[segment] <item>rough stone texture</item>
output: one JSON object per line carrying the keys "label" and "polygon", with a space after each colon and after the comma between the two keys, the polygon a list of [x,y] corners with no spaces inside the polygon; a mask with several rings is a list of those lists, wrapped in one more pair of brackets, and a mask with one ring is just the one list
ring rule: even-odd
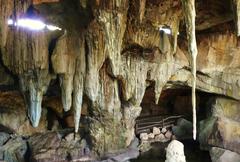
{"label": "rough stone texture", "polygon": [[65,140],[62,133],[56,132],[50,132],[48,133],[34,136],[29,139],[29,145],[31,152],[31,161],[38,161],[45,162],[50,161],[54,162],[63,161],[76,161],[87,160],[91,160],[90,154],[87,150],[89,149],[84,139],[82,140],[79,138]]}
{"label": "rough stone texture", "polygon": [[31,135],[35,133],[38,133],[47,131],[47,127],[48,123],[47,118],[47,113],[46,109],[43,109],[42,116],[41,121],[40,119],[39,127],[35,128],[32,127],[26,113],[27,110],[22,96],[18,92],[14,91],[10,92],[1,92],[0,95],[0,125],[1,125],[11,130],[17,134],[20,135]]}
{"label": "rough stone texture", "polygon": [[239,11],[240,7],[240,1],[238,0],[232,0],[233,9],[234,15],[234,17],[236,29],[237,36],[240,36],[240,15]]}
{"label": "rough stone texture", "polygon": [[12,76],[8,73],[1,63],[0,64],[0,87],[4,87],[2,88],[6,87],[6,90],[8,86],[9,88],[14,86],[14,80]]}
{"label": "rough stone texture", "polygon": [[10,137],[10,135],[9,134],[4,132],[0,132],[0,146],[4,145],[8,140]]}
{"label": "rough stone texture", "polygon": [[[239,60],[238,39],[233,33],[229,32],[229,27],[227,24],[227,30],[219,33],[214,33],[198,34],[198,50],[199,52],[197,60],[197,71],[203,72],[198,74],[197,81],[197,88],[203,91],[215,93],[220,94],[231,97],[236,99],[240,99],[239,88],[239,70],[238,65],[240,64]],[[191,75],[190,72],[185,69],[181,69],[174,74],[170,79],[172,81],[176,83],[183,83],[180,85],[191,85],[190,79]],[[231,55],[228,54],[231,53]]]}
{"label": "rough stone texture", "polygon": [[[153,98],[158,104],[162,89],[173,88],[180,86],[194,86],[191,81],[192,75],[190,71],[191,61],[187,46],[185,27],[190,21],[183,22],[183,6],[180,1],[170,0],[161,1],[157,0],[112,0],[106,1],[96,0],[90,1],[84,0],[67,3],[69,1],[43,0],[34,0],[10,1],[0,0],[0,36],[1,60],[9,71],[18,77],[19,84],[27,106],[32,125],[41,127],[40,117],[42,100],[52,77],[57,75],[60,82],[62,105],[50,106],[59,117],[64,116],[62,107],[74,114],[65,120],[73,120],[68,124],[75,127],[75,132],[78,132],[80,117],[84,106],[89,113],[86,113],[90,120],[88,129],[93,144],[93,148],[99,155],[105,152],[113,152],[127,147],[135,136],[134,131],[135,120],[141,113],[141,103],[147,87],[152,85],[154,93]],[[207,3],[196,1],[196,23],[193,23],[193,15],[191,21],[192,27],[196,26],[198,55],[197,60],[197,76],[196,89],[210,93],[218,94],[240,100],[240,72],[239,68],[240,62],[238,39],[232,28],[233,17],[230,4],[223,0],[208,0]],[[32,2],[36,8],[33,12],[40,16],[45,15],[44,19],[52,21],[62,25],[63,31],[59,33],[43,31],[37,32],[28,31],[21,28],[8,27],[6,22],[9,17],[18,18],[26,16]],[[236,121],[228,123],[232,124],[240,120],[232,112],[239,113],[235,107],[231,112],[224,110],[224,116]],[[15,120],[16,115],[5,115],[7,121],[26,120],[26,115]],[[162,27],[168,27],[171,31],[171,35],[158,30]],[[26,106],[20,104],[22,115],[26,110]],[[220,123],[228,121],[221,118]],[[226,131],[224,125],[222,131]]]}
{"label": "rough stone texture", "polygon": [[161,132],[159,128],[155,127],[153,127],[153,134],[156,135],[160,134]]}
{"label": "rough stone texture", "polygon": [[9,162],[25,162],[25,155],[27,152],[27,145],[26,141],[24,141],[21,137],[17,137],[13,139],[12,139],[5,144],[4,146],[1,146],[0,151],[0,160],[6,161]]}
{"label": "rough stone texture", "polygon": [[227,162],[225,161],[234,162],[239,162],[240,160],[240,155],[237,153],[227,150],[215,147],[212,147],[210,150],[210,154],[212,162]]}
{"label": "rough stone texture", "polygon": [[172,129],[173,133],[176,137],[178,139],[190,139],[192,135],[192,131],[191,133],[192,127],[192,123],[189,121],[185,119],[181,118],[179,119],[178,120],[176,126],[173,126]]}
{"label": "rough stone texture", "polygon": [[200,126],[201,133],[199,135],[199,140],[201,145],[204,146],[214,146],[239,153],[240,142],[240,136],[239,129],[240,131],[239,123],[239,119],[238,110],[239,102],[235,100],[223,98],[219,97],[220,98],[213,98],[210,102],[209,104],[211,105],[209,112],[209,117],[205,120],[201,121]]}
{"label": "rough stone texture", "polygon": [[140,135],[140,139],[143,141],[147,141],[148,139],[148,134],[146,133],[141,133]]}
{"label": "rough stone texture", "polygon": [[201,123],[200,130],[202,130],[199,136],[200,140],[199,138],[201,144],[207,146],[205,145],[215,146],[221,148],[227,149],[235,152],[240,153],[239,149],[240,145],[240,134],[239,130],[240,130],[239,122],[234,121],[229,119],[219,118],[211,118]]}
{"label": "rough stone texture", "polygon": [[174,140],[170,142],[166,149],[166,158],[165,162],[186,162],[185,156],[184,153],[184,145],[180,142],[176,140]]}

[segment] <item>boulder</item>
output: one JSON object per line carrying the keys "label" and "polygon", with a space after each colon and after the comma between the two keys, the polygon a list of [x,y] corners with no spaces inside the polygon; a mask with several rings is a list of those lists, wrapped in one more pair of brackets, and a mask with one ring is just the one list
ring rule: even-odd
{"label": "boulder", "polygon": [[117,162],[115,161],[120,162],[126,162],[130,160],[130,159],[134,159],[138,157],[139,155],[139,150],[135,149],[127,148],[129,149],[127,149],[124,151],[115,155],[111,155],[111,157],[109,157],[105,160],[99,161],[96,162]]}
{"label": "boulder", "polygon": [[177,124],[176,125],[172,127],[173,134],[175,135],[177,139],[187,139],[192,138],[192,122],[189,121],[183,118],[181,118],[177,120]]}
{"label": "boulder", "polygon": [[[74,135],[72,133],[68,134],[67,132],[51,132],[43,134],[37,135],[36,135],[30,138],[29,141],[29,145],[31,152],[31,160],[34,161],[48,162],[49,161],[53,162],[64,161],[80,161],[84,159],[91,159],[90,154],[89,148],[86,141],[82,139],[78,138],[74,139],[72,135]],[[67,140],[65,139],[67,136]]]}
{"label": "boulder", "polygon": [[153,133],[149,133],[148,135],[148,139],[154,139],[155,135]]}
{"label": "boulder", "polygon": [[7,142],[10,137],[10,135],[9,134],[4,132],[0,132],[0,146],[4,145],[5,143],[6,142]]}
{"label": "boulder", "polygon": [[180,142],[176,140],[174,140],[170,142],[166,149],[166,158],[165,162],[186,162],[185,156],[184,153],[184,145]]}
{"label": "boulder", "polygon": [[202,148],[208,149],[209,145],[211,147],[216,147],[232,151],[238,153],[240,153],[239,149],[240,147],[240,123],[239,125],[240,120],[239,116],[240,110],[239,111],[240,102],[238,101],[227,98],[221,97],[214,97],[216,98],[211,98],[208,104],[209,104],[208,118],[200,122],[199,141],[201,145]]}
{"label": "boulder", "polygon": [[238,154],[238,153],[223,149],[215,147],[212,147],[210,150],[210,154],[212,162],[240,162],[240,154]]}
{"label": "boulder", "polygon": [[160,134],[161,132],[159,128],[155,127],[153,127],[153,134],[156,135]]}
{"label": "boulder", "polygon": [[0,147],[0,160],[2,160],[8,162],[25,162],[25,156],[27,152],[27,144],[25,140],[24,140],[20,137],[16,137],[7,142],[4,146]]}
{"label": "boulder", "polygon": [[200,123],[199,139],[200,144],[203,148],[205,147],[212,146],[221,148],[233,151],[240,154],[240,149],[239,151],[240,145],[240,127],[239,122],[225,118],[213,117],[212,117],[205,120]]}
{"label": "boulder", "polygon": [[165,127],[164,126],[161,130],[161,133],[165,134],[167,132],[167,128]]}
{"label": "boulder", "polygon": [[148,139],[148,134],[146,133],[141,133],[140,135],[140,139],[143,141],[147,141]]}
{"label": "boulder", "polygon": [[156,135],[156,138],[155,136],[156,141],[163,142],[161,141],[166,141],[164,134],[160,133],[162,134]]}
{"label": "boulder", "polygon": [[172,136],[172,133],[169,129],[165,134],[166,139],[169,139],[170,140]]}
{"label": "boulder", "polygon": [[211,107],[211,112],[209,112],[210,117],[211,116],[222,117],[226,118],[240,122],[240,111],[239,106],[240,108],[240,102],[232,99],[221,97],[215,97],[217,98],[212,98],[209,103]]}

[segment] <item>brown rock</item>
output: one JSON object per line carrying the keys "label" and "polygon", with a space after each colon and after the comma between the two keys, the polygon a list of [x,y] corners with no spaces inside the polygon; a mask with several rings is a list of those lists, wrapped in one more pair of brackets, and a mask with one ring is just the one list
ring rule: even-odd
{"label": "brown rock", "polygon": [[237,152],[232,152],[232,151],[219,148],[216,147],[212,147],[209,152],[210,152],[210,154],[212,162],[227,162],[225,161],[234,162],[239,162],[240,160],[240,154],[236,153]]}
{"label": "brown rock", "polygon": [[153,134],[156,135],[160,134],[161,132],[159,128],[155,127],[153,127]]}
{"label": "brown rock", "polygon": [[0,92],[0,104],[1,102],[0,111],[0,124],[20,135],[31,135],[33,134],[47,131],[47,127],[48,123],[47,118],[47,110],[43,108],[42,117],[38,126],[37,128],[33,128],[30,123],[28,119],[28,117],[26,113],[27,110],[23,99],[19,92],[13,91],[9,92]]}
{"label": "brown rock", "polygon": [[160,133],[162,134],[156,135],[155,139],[158,141],[160,141],[160,142],[165,140],[165,138],[164,134]]}
{"label": "brown rock", "polygon": [[153,133],[149,133],[148,135],[148,139],[154,139],[155,135]]}
{"label": "brown rock", "polygon": [[202,146],[212,146],[221,148],[233,151],[240,154],[240,150],[238,149],[240,146],[240,127],[239,122],[225,118],[213,117],[211,117],[201,122],[200,127],[201,130],[199,136],[199,140]]}
{"label": "brown rock", "polygon": [[56,132],[49,132],[51,133],[47,133],[31,137],[29,141],[29,145],[31,150],[31,160],[34,161],[39,161],[46,162],[51,161],[55,162],[62,161],[69,161],[69,158],[74,161],[80,160],[83,159],[90,159],[89,156],[89,152],[86,151],[88,148],[85,142],[77,140],[76,141],[71,139],[73,137],[73,133],[70,133],[68,138],[70,139],[68,140],[64,140],[63,136],[64,135]]}
{"label": "brown rock", "polygon": [[140,135],[140,139],[143,141],[147,141],[148,139],[149,138],[147,133],[141,133]]}
{"label": "brown rock", "polygon": [[165,136],[167,139],[171,139],[172,135],[172,133],[169,129],[165,134]]}

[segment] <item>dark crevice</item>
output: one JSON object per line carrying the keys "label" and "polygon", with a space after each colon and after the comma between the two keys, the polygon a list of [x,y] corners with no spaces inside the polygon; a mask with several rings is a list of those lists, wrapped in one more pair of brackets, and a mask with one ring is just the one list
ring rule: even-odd
{"label": "dark crevice", "polygon": [[50,42],[48,48],[48,52],[49,54],[48,55],[49,59],[48,57],[49,63],[49,72],[52,74],[54,74],[53,65],[52,64],[51,57],[56,46],[56,44],[58,40],[58,38],[53,38]]}
{"label": "dark crevice", "polygon": [[2,57],[3,57],[0,49],[0,68],[3,68],[4,72],[8,75],[13,79],[13,84],[11,85],[0,85],[0,91],[16,90],[19,89],[18,80],[18,79],[17,75],[15,75],[4,65]]}

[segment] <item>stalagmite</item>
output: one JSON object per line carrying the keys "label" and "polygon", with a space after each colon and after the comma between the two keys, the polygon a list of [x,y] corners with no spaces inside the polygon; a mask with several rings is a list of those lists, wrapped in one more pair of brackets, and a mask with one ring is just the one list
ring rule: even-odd
{"label": "stalagmite", "polygon": [[233,6],[234,17],[236,29],[237,31],[237,36],[240,36],[240,0],[232,0]]}
{"label": "stalagmite", "polygon": [[166,149],[166,158],[165,162],[186,162],[186,159],[184,153],[184,145],[180,142],[176,140],[174,140],[170,142]]}
{"label": "stalagmite", "polygon": [[196,96],[195,92],[196,86],[196,66],[197,52],[198,54],[197,48],[195,32],[195,18],[196,14],[195,7],[195,0],[182,0],[183,9],[185,17],[186,29],[187,36],[188,40],[188,50],[191,56],[192,60],[191,64],[192,68],[192,76],[193,74],[192,83],[192,98],[193,116],[193,138],[195,141],[196,137]]}

